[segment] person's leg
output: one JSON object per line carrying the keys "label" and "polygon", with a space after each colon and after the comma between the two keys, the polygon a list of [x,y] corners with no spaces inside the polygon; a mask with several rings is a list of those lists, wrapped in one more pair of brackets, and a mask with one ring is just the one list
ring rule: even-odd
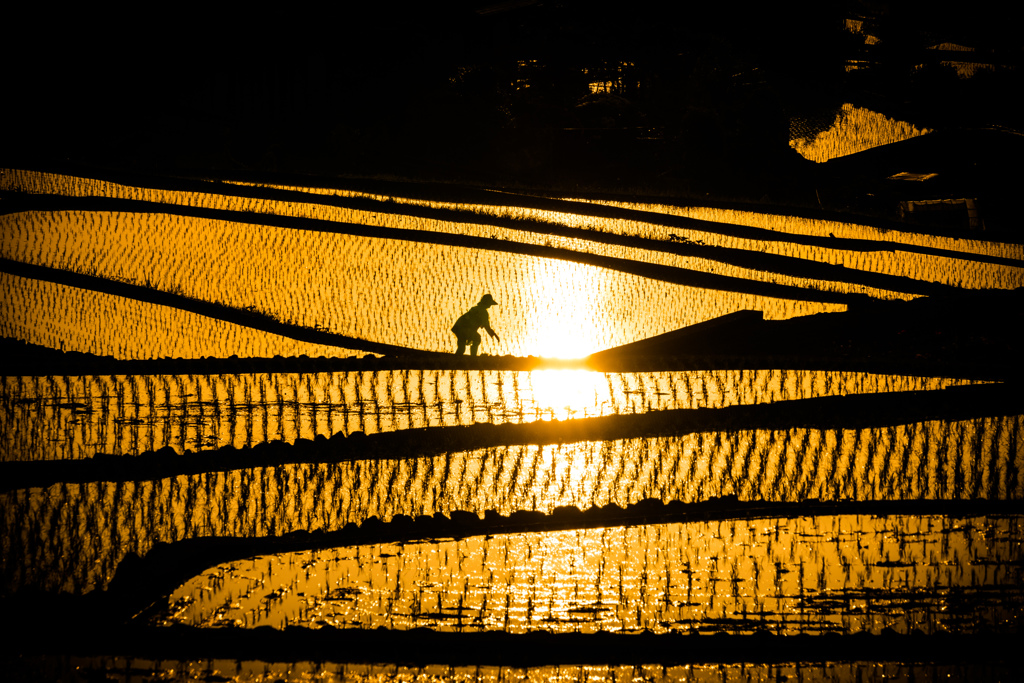
{"label": "person's leg", "polygon": [[478,331],[475,331],[469,335],[470,353],[471,356],[476,356],[478,352],[479,347],[481,343],[481,337]]}
{"label": "person's leg", "polygon": [[468,341],[464,335],[456,333],[458,346],[455,355],[463,355]]}

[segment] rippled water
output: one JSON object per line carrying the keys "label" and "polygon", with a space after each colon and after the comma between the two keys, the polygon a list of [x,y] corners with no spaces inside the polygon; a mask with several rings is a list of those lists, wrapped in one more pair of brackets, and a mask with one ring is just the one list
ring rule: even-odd
{"label": "rippled water", "polygon": [[480,513],[492,509],[506,515],[520,509],[550,512],[559,506],[574,505],[582,509],[614,503],[623,506],[648,498],[694,502],[735,494],[742,501],[798,502],[811,499],[830,501],[1024,499],[1024,416],[954,422],[932,421],[884,428],[832,430],[796,429],[696,433],[682,436],[487,448],[430,457],[249,468],[136,482],[65,484],[0,494],[3,507],[0,529],[7,561],[3,566],[4,587],[37,586],[79,592],[105,586],[126,552],[146,553],[156,542],[206,536],[269,536],[297,530],[336,530],[374,515],[386,521],[399,514],[415,516],[464,510]]}
{"label": "rippled water", "polygon": [[[131,283],[360,339],[436,351],[452,350],[451,322],[488,290],[501,304],[490,312],[502,342],[485,342],[486,353],[576,357],[742,310],[760,310],[769,320],[843,309],[848,293],[903,299],[932,282],[970,289],[1024,287],[1024,246],[918,235],[847,223],[662,204],[563,201],[558,211],[503,204],[460,204],[314,188],[292,188],[291,200],[244,198],[241,185],[213,184],[203,193],[140,188],[105,181],[4,169],[0,190],[156,202],[16,212],[0,216],[0,258]],[[206,570],[179,588],[161,623],[437,628],[442,630],[844,633],[919,630],[928,633],[1020,632],[1023,532],[1021,515],[873,517],[842,513],[805,517],[677,523],[371,545],[258,557]],[[0,595],[32,588],[79,593],[105,588],[127,553],[145,554],[157,543],[204,537],[271,537],[298,530],[334,530],[375,517],[518,511],[633,504],[644,499],[695,502],[736,495],[739,505],[816,499],[841,505],[875,501],[1020,501],[1024,495],[1024,415],[960,420],[930,420],[872,428],[707,430],[683,435],[489,447],[434,456],[254,467],[126,482],[61,483],[0,493]],[[720,408],[826,396],[941,389],[962,380],[778,369],[737,371],[608,373],[580,371],[402,371],[266,374],[4,377],[0,386],[0,462],[89,458],[101,453],[130,456],[169,445],[179,452],[330,435],[578,418],[682,408]],[[359,350],[305,343],[181,310],[11,273],[0,273],[0,335],[58,348],[132,358],[362,355]],[[477,670],[466,678],[680,677],[671,669],[538,667],[527,672]],[[787,266],[826,263],[844,267],[825,279],[728,262],[734,255],[788,257]],[[799,667],[689,669],[683,671],[728,680],[801,675]],[[639,274],[651,264],[698,276],[727,275],[713,288]],[[882,289],[859,284],[862,274],[898,276]],[[390,674],[369,665],[343,670],[356,679]],[[777,297],[750,293],[769,282],[787,286]],[[422,669],[405,673],[452,678],[459,672]],[[692,256],[672,252],[679,245],[708,247]],[[195,217],[185,207],[235,212]],[[302,219],[281,228],[275,218]]]}
{"label": "rippled water", "polygon": [[276,439],[285,442],[359,431],[369,434],[406,429],[483,423],[498,424],[648,412],[658,410],[725,407],[829,396],[900,391],[934,390],[971,383],[965,380],[844,372],[772,370],[606,373],[581,370],[491,371],[404,370],[396,371],[290,374],[152,375],[58,377],[6,377],[0,385],[0,461],[88,458],[100,453],[133,455],[170,446],[177,451],[213,449],[228,445],[238,448]]}
{"label": "rippled water", "polygon": [[886,628],[902,633],[976,632],[1019,628],[1024,600],[1021,566],[1024,518],[983,518],[830,516],[810,518],[675,524],[475,537],[463,540],[360,546],[266,556],[215,566],[173,592],[170,607],[158,620],[162,625],[339,627],[408,629],[418,627],[459,631],[639,632],[821,634],[879,633]]}
{"label": "rippled water", "polygon": [[150,304],[115,295],[0,273],[0,285],[5,295],[0,301],[0,336],[22,339],[45,347],[70,351],[85,351],[99,355],[130,359],[226,357],[318,356],[335,357],[362,356],[362,352],[337,347],[307,343],[171,307]]}
{"label": "rippled water", "polygon": [[[166,291],[179,288],[184,295],[237,307],[251,303],[283,320],[354,337],[436,351],[455,350],[450,328],[455,319],[489,291],[500,304],[490,317],[503,342],[485,341],[484,350],[491,354],[581,356],[740,310],[767,307],[774,318],[837,309],[833,306],[745,295],[708,299],[701,297],[701,290],[586,265],[522,255],[346,235],[324,235],[279,229],[279,240],[266,242],[264,230],[248,236],[262,245],[258,250],[240,234],[240,252],[226,257],[212,245],[198,244],[182,251],[182,260],[159,269],[118,259],[129,265],[106,273],[101,262],[93,264],[104,276],[141,281]],[[138,313],[104,329],[93,328],[95,336],[67,334],[68,343],[126,358],[142,358],[147,338],[171,350],[160,355],[197,357],[202,351],[187,345],[187,337],[171,347],[166,327],[153,320],[157,305],[140,305]],[[37,296],[16,302],[30,313],[28,326],[11,316],[6,334],[35,341],[40,337],[35,328],[45,320],[69,333],[84,322],[85,311],[59,303],[42,314]],[[317,254],[317,263],[294,262],[288,255]],[[219,334],[203,325],[190,334],[201,339]],[[231,341],[223,341],[219,348],[230,348]],[[193,231],[180,231],[185,240]],[[57,297],[69,288],[59,287]]]}
{"label": "rippled water", "polygon": [[[1019,247],[981,241],[882,234],[873,228],[780,216],[757,216],[754,222],[772,234],[768,240],[736,236],[734,226],[751,224],[751,215],[652,205],[629,205],[637,217],[620,219],[510,207],[432,203],[431,208],[462,212],[467,223],[402,213],[423,201],[379,201],[379,210],[346,208],[323,202],[315,192],[296,193],[295,202],[128,187],[109,182],[11,170],[3,174],[3,186],[28,191],[147,200],[165,204],[167,212],[31,211],[0,216],[2,257],[139,284],[235,308],[250,307],[284,321],[367,340],[437,351],[452,350],[451,321],[489,291],[501,304],[491,314],[502,341],[484,341],[486,353],[577,357],[741,310],[761,310],[769,320],[845,308],[840,304],[818,303],[820,292],[863,293],[882,298],[909,298],[909,291],[878,289],[837,279],[817,280],[722,262],[715,255],[682,256],[656,246],[677,237],[746,254],[769,254],[843,266],[850,273],[863,271],[970,288],[1013,288],[1024,285],[1024,258]],[[350,351],[283,342],[273,335],[240,332],[225,324],[168,311],[163,307],[5,275],[11,296],[0,322],[0,333],[39,343],[132,358],[268,353],[351,356]],[[546,245],[574,254],[616,258],[622,263],[670,266],[680,273],[713,274],[737,278],[715,291],[560,258],[508,252],[525,245]],[[832,248],[805,244],[787,235],[831,235],[888,242],[884,249],[868,251],[839,242]],[[649,248],[630,247],[589,239],[595,232],[657,239]],[[175,214],[177,205],[243,212],[224,220]],[[485,239],[486,248],[433,244],[430,236],[449,234]],[[785,298],[745,293],[746,283],[774,283],[793,287]],[[698,217],[705,222],[689,231],[658,224],[665,213]],[[302,230],[264,224],[273,215],[315,220]],[[384,238],[345,234],[349,224],[395,229]],[[553,236],[549,227],[583,228],[572,236]],[[975,253],[1002,260],[977,262]]]}
{"label": "rippled water", "polygon": [[791,140],[790,145],[804,157],[817,162],[824,162],[832,158],[851,154],[882,145],[901,141],[929,133],[929,129],[919,129],[908,123],[891,119],[873,111],[846,103],[838,113],[831,127],[811,137]]}

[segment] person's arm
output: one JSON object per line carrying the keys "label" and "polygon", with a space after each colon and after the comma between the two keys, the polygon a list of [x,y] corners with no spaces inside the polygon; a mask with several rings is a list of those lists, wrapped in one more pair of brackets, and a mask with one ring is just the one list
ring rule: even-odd
{"label": "person's arm", "polygon": [[500,339],[490,326],[489,323],[489,315],[486,309],[487,308],[483,308],[480,322],[480,326],[487,332],[490,337],[496,339],[500,342]]}

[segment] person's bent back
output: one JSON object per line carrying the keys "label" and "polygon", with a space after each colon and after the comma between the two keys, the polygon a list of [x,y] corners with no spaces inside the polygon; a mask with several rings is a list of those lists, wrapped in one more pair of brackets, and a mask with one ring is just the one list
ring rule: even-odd
{"label": "person's bent back", "polygon": [[477,305],[459,317],[452,328],[452,332],[456,335],[458,344],[456,355],[464,355],[465,347],[469,346],[471,356],[477,355],[481,341],[481,337],[478,331],[482,327],[494,339],[500,341],[499,336],[490,328],[488,308],[497,304],[490,294],[485,294]]}

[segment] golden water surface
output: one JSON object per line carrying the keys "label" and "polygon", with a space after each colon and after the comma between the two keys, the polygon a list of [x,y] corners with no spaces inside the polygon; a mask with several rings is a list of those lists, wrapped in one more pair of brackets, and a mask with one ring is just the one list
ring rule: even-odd
{"label": "golden water surface", "polygon": [[[490,317],[502,340],[484,340],[486,354],[577,357],[746,309],[779,319],[845,308],[819,299],[859,293],[882,299],[908,299],[922,282],[972,289],[1024,287],[1024,247],[991,241],[900,233],[852,223],[664,204],[606,203],[633,213],[595,219],[582,199],[557,212],[510,206],[454,203],[293,186],[291,200],[245,198],[236,184],[211,183],[208,191],[172,191],[3,168],[0,190],[153,202],[149,207],[114,202],[100,210],[39,208],[0,215],[0,258],[135,285],[354,338],[353,348],[311,344],[167,306],[1,271],[0,335],[60,349],[129,358],[360,355],[358,339],[434,351],[453,351],[452,321],[489,291],[499,303]],[[158,622],[201,625],[429,628],[445,630],[718,632],[741,633],[1020,632],[1023,536],[1021,515],[870,515],[835,513],[811,517],[734,519],[376,544],[255,557],[207,569],[178,588]],[[145,554],[157,543],[204,537],[272,537],[294,531],[335,530],[376,517],[517,511],[633,504],[646,499],[694,503],[735,495],[739,506],[816,500],[853,505],[870,501],[959,503],[1024,499],[1024,415],[927,421],[867,428],[705,430],[685,435],[502,446],[392,459],[238,468],[133,481],[61,483],[0,493],[0,596],[28,588],[79,593],[106,588],[127,553]],[[179,453],[345,434],[582,418],[683,408],[715,409],[828,396],[939,389],[968,382],[956,378],[768,370],[627,373],[417,370],[372,372],[4,377],[0,386],[0,463],[137,455],[169,445]],[[537,668],[528,672],[403,670],[401,675],[478,680],[660,677],[744,680],[802,674],[782,665],[766,669]],[[841,265],[849,276],[817,279],[728,264],[724,250]],[[684,273],[733,277],[711,289],[626,272],[634,265],[659,265]],[[886,290],[853,282],[861,272],[906,278]],[[838,123],[870,129],[886,123],[850,109]],[[245,665],[209,663],[203,676],[236,676]],[[343,671],[358,680],[397,674],[367,665]],[[686,257],[666,248],[685,240],[711,249]],[[769,282],[790,287],[777,297],[748,293]],[[579,256],[614,257],[621,267],[588,265]],[[184,207],[237,212],[199,218],[185,215]],[[624,246],[596,238],[610,234],[637,239]],[[426,209],[446,210],[445,219],[416,216]],[[518,253],[545,245],[562,251]],[[305,220],[282,228],[274,218]],[[893,129],[896,137],[925,133]],[[181,661],[179,673],[200,668]]]}
{"label": "golden water surface", "polygon": [[[952,520],[942,517],[879,517],[837,515],[817,518],[746,520],[500,535],[452,541],[372,545],[264,556],[218,565],[187,582],[171,595],[171,605],[157,621],[205,626],[286,626],[408,629],[418,627],[459,631],[639,632],[821,634],[879,633],[886,628],[902,633],[970,632],[1019,628],[1024,597],[1019,563],[1024,524],[1021,518]],[[963,597],[987,592],[988,597],[970,603]]]}
{"label": "golden water surface", "polygon": [[360,431],[367,434],[417,428],[478,424],[526,423],[537,420],[561,420],[677,409],[711,408],[868,393],[935,390],[973,383],[962,379],[886,375],[858,372],[783,370],[736,370],[669,372],[606,373],[583,370],[487,371],[415,370],[257,374],[7,377],[0,380],[0,461],[87,458],[99,453],[133,455],[170,446],[177,451],[214,449],[228,445],[239,448],[273,440],[289,442]]}
{"label": "golden water surface", "polygon": [[3,512],[0,530],[4,545],[3,585],[8,589],[27,586],[81,592],[105,586],[126,552],[146,553],[156,542],[207,536],[261,537],[299,530],[333,530],[374,517],[387,521],[399,514],[415,516],[464,510],[480,514],[489,509],[507,515],[518,510],[550,511],[569,504],[584,510],[613,503],[624,507],[647,498],[696,502],[735,494],[740,501],[797,502],[814,499],[839,502],[883,500],[1018,500],[1024,497],[1024,416],[951,422],[931,421],[882,428],[754,430],[707,432],[676,436],[485,448],[430,457],[254,467],[143,481],[61,484],[0,494]]}
{"label": "golden water surface", "polygon": [[[229,194],[171,191],[129,187],[109,182],[8,169],[1,178],[4,186],[31,192],[141,199],[167,206],[167,212],[29,211],[0,216],[0,257],[122,281],[238,309],[251,308],[280,320],[361,339],[435,351],[453,350],[452,321],[489,291],[500,304],[490,312],[501,341],[485,340],[485,353],[577,357],[741,310],[760,310],[770,320],[844,308],[840,305],[813,302],[818,292],[861,293],[880,298],[910,298],[909,292],[876,289],[836,280],[815,280],[736,266],[707,257],[681,256],[657,249],[617,246],[587,239],[587,231],[641,236],[667,243],[673,236],[745,252],[777,254],[864,271],[970,288],[1015,288],[1024,285],[1024,259],[1020,247],[975,240],[881,234],[873,228],[805,219],[631,204],[650,220],[607,219],[515,208],[432,203],[479,218],[464,223],[403,215],[401,207],[425,203],[418,200],[380,201],[381,211],[348,209],[319,202],[322,195],[308,190],[293,202],[235,197]],[[353,355],[349,350],[289,342],[262,332],[243,333],[232,326],[159,306],[3,274],[8,297],[0,322],[1,333],[35,343],[128,358],[195,357],[206,355]],[[620,258],[623,262],[670,266],[685,271],[793,286],[792,299],[674,284],[605,267],[505,251],[508,245],[545,244],[573,253]],[[886,248],[871,251],[803,245],[784,239],[788,235],[828,235],[886,241]],[[175,214],[176,205],[238,211],[251,220],[198,218]],[[449,246],[420,240],[433,233],[485,238],[492,249]],[[679,231],[657,223],[666,212],[710,220],[703,229]],[[784,237],[764,240],[727,236],[729,224],[757,224]],[[263,217],[277,215],[315,220],[307,230],[263,224]],[[345,234],[347,223],[396,229],[385,238]],[[582,227],[578,238],[545,235],[544,225]],[[488,215],[516,219],[516,227],[485,224]],[[1000,257],[1003,263],[979,262],[974,254]],[[901,250],[903,244],[940,251]]]}

